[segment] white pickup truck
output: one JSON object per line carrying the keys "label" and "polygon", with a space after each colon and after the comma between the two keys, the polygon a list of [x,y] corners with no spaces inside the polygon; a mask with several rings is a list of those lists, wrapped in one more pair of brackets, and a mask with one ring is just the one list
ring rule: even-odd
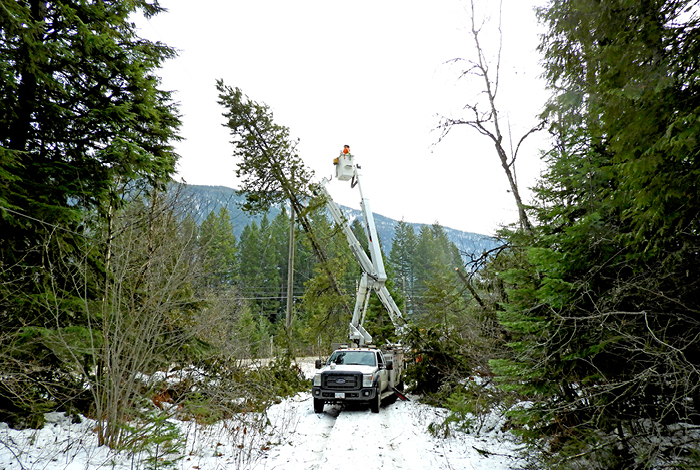
{"label": "white pickup truck", "polygon": [[360,402],[369,403],[372,413],[379,413],[381,401],[386,398],[395,396],[395,390],[403,391],[404,354],[401,347],[394,346],[382,351],[373,347],[349,348],[342,348],[334,351],[324,365],[320,359],[316,361],[316,373],[313,380],[312,393],[315,413],[322,413],[325,403],[339,403]]}

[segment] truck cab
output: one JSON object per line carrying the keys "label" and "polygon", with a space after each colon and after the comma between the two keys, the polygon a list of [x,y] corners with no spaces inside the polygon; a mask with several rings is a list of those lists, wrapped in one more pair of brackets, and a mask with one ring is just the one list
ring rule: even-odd
{"label": "truck cab", "polygon": [[401,377],[403,369],[403,351],[396,364],[396,353],[392,351],[389,358],[380,349],[368,347],[360,348],[342,348],[335,350],[324,364],[320,359],[316,361],[317,371],[313,379],[312,394],[314,402],[314,412],[321,413],[326,403],[347,403],[352,402],[369,403],[372,412],[378,413],[382,399],[395,395],[394,388],[403,384]]}

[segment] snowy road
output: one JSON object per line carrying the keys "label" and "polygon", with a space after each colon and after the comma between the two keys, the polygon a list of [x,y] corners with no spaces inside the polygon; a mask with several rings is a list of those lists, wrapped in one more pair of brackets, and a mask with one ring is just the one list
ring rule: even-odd
{"label": "snowy road", "polygon": [[323,414],[314,413],[310,394],[301,394],[270,409],[271,416],[296,416],[297,421],[286,442],[271,449],[267,456],[261,460],[258,467],[267,470],[290,469],[333,470],[346,470],[362,462],[360,466],[364,470],[484,469],[497,470],[514,468],[515,460],[508,455],[515,455],[515,446],[509,440],[495,432],[481,437],[461,435],[457,438],[440,439],[429,435],[428,425],[439,417],[444,411],[412,401],[385,404],[378,414],[372,414],[368,408],[359,406],[341,410],[340,406],[326,406]]}
{"label": "snowy road", "polygon": [[318,447],[312,451],[312,459],[308,464],[310,469],[348,469],[348,462],[353,462],[360,456],[370,462],[374,462],[378,467],[388,470],[406,468],[401,451],[401,441],[396,441],[404,431],[403,427],[394,426],[390,421],[388,411],[378,415],[369,413],[365,410],[357,409],[340,411],[338,407],[328,407],[327,412],[319,416],[319,432],[314,432],[312,438],[316,440]]}
{"label": "snowy road", "polygon": [[[347,468],[347,463],[355,460],[359,454],[380,468],[388,470],[406,468],[401,450],[401,443],[399,439],[405,430],[404,426],[396,426],[389,421],[388,411],[378,415],[356,410],[351,411],[345,410],[336,418],[334,426],[324,444],[324,449],[321,456],[321,464],[318,468],[340,469]],[[370,429],[376,432],[369,432]]]}

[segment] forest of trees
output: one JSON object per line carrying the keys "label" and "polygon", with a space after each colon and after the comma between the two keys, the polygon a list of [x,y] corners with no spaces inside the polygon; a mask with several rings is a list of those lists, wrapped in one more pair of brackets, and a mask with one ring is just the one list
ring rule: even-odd
{"label": "forest of trees", "polygon": [[[273,121],[269,108],[219,81],[219,102],[231,133],[247,210],[263,217],[245,226],[237,240],[228,210],[213,211],[199,224],[185,196],[170,185],[178,157],[173,149],[181,122],[170,93],[161,89],[158,68],[175,50],[138,37],[128,15],[162,13],[160,5],[143,0],[91,2],[0,0],[0,420],[18,428],[42,426],[44,412],[55,410],[97,418],[100,442],[118,448],[133,442],[127,423],[143,416],[142,398],[156,392],[137,379],[141,374],[194,365],[217,376],[219,387],[193,396],[182,393],[182,406],[210,410],[212,418],[248,408],[230,397],[237,392],[255,400],[253,382],[265,379],[268,392],[282,395],[307,386],[290,367],[294,355],[324,354],[333,342],[344,341],[360,268],[313,190],[314,176],[304,165],[287,128]],[[489,111],[482,114],[475,103],[463,108],[474,115],[446,125],[467,124],[493,139],[514,195],[520,219],[498,233],[499,246],[467,262],[437,223],[417,230],[401,221],[387,256],[388,287],[409,321],[400,338],[377,299],[371,300],[366,325],[379,344],[400,339],[421,362],[409,371],[412,390],[426,401],[452,410],[440,430],[468,429],[475,415],[498,408],[506,414],[510,428],[530,446],[533,468],[691,468],[700,465],[700,49],[700,7],[692,0],[552,0],[537,11],[546,31],[539,45],[551,98],[531,128],[550,132],[552,147],[542,149],[546,167],[531,201],[522,201],[498,124],[497,97],[488,93]],[[291,211],[296,227],[292,323],[285,327]],[[246,370],[240,362],[270,355],[280,359],[268,369]],[[491,84],[481,55],[475,71]],[[271,219],[264,213],[272,204],[285,208]],[[351,226],[362,243],[365,235],[358,220]]]}
{"label": "forest of trees", "polygon": [[505,233],[512,249],[495,261],[505,290],[499,318],[508,336],[512,356],[491,363],[500,380],[532,398],[536,405],[519,416],[533,435],[554,436],[545,450],[569,458],[557,461],[564,466],[584,462],[604,468],[655,468],[698,464],[698,439],[692,433],[700,423],[700,307],[698,294],[700,243],[700,141],[700,85],[698,70],[700,46],[700,15],[696,1],[607,1],[569,0],[542,7],[538,14],[548,30],[541,43],[547,81],[554,94],[544,114],[555,145],[545,153],[547,169],[536,189],[536,195],[529,212],[535,221],[533,231]]}

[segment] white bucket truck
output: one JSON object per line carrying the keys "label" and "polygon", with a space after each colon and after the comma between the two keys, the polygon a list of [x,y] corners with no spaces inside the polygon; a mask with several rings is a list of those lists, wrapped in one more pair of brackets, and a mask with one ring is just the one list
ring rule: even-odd
{"label": "white bucket truck", "polygon": [[354,158],[346,145],[338,158],[334,160],[336,178],[341,181],[351,181],[351,187],[359,187],[365,231],[368,239],[370,256],[366,253],[353,233],[347,220],[326,189],[329,180],[324,178],[317,189],[325,198],[327,207],[334,220],[345,234],[352,252],[362,268],[362,276],[359,284],[353,316],[349,326],[349,339],[352,344],[335,350],[324,365],[320,359],[316,361],[317,371],[313,380],[312,391],[315,412],[321,413],[325,403],[338,403],[361,402],[369,403],[372,412],[378,413],[382,399],[400,396],[403,389],[404,352],[400,345],[389,345],[380,350],[372,345],[372,337],[363,327],[370,291],[376,292],[396,328],[400,328],[403,316],[385,285],[387,279],[374,220],[368,201],[363,195],[360,181],[359,166],[354,163]]}

